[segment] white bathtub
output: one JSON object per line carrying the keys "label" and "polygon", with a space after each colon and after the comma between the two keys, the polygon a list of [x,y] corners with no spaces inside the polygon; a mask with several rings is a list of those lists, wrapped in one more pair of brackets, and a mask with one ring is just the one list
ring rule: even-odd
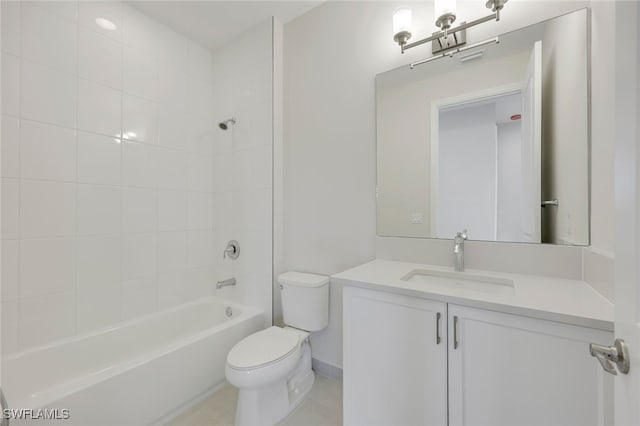
{"label": "white bathtub", "polygon": [[[233,345],[246,336],[264,327],[263,311],[257,309],[234,304],[219,299],[211,298],[186,304],[144,317],[121,323],[99,331],[77,336],[7,357],[2,364],[2,386],[10,408],[38,409],[43,408],[68,409],[70,418],[64,421],[52,421],[52,424],[86,426],[91,425],[120,426],[153,424],[170,415],[185,404],[223,382],[226,356]],[[232,317],[226,315],[227,307],[231,307]],[[38,420],[32,424],[42,425],[49,423]]]}

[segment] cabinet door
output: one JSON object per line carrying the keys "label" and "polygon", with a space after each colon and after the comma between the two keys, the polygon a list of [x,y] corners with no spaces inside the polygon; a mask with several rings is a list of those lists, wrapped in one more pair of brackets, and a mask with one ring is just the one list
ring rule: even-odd
{"label": "cabinet door", "polygon": [[445,426],[447,421],[446,304],[415,298],[351,287],[345,287],[343,291],[343,356],[344,424],[353,426],[398,425],[406,426],[423,425]]}
{"label": "cabinet door", "polygon": [[613,383],[612,379],[589,354],[589,342],[613,342],[613,333],[548,321],[457,306],[449,304],[449,426],[583,426],[612,424],[611,414]]}

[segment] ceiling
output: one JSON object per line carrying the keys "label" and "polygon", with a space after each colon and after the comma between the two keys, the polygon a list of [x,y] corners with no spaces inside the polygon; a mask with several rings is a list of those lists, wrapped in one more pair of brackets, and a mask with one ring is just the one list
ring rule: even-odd
{"label": "ceiling", "polygon": [[221,47],[226,43],[274,15],[280,22],[285,23],[303,14],[322,3],[323,1],[302,0],[274,1],[265,0],[255,1],[219,1],[212,0],[208,1],[130,1],[131,5],[162,23],[213,50]]}

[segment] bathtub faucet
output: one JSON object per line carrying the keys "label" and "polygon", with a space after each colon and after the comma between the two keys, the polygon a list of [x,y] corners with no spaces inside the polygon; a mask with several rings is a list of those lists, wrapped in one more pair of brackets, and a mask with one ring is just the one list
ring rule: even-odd
{"label": "bathtub faucet", "polygon": [[236,284],[236,279],[234,278],[229,278],[231,279],[221,280],[223,281],[218,281],[216,285],[216,289],[220,289],[224,287],[231,286],[235,286]]}

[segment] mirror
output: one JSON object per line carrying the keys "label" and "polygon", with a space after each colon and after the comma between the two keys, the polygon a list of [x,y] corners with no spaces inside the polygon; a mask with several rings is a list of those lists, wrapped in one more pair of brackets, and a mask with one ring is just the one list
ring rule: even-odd
{"label": "mirror", "polygon": [[491,43],[411,68],[407,65],[376,76],[377,137],[377,232],[379,236],[392,236],[452,239],[459,230],[468,229],[469,239],[478,240],[583,245],[589,245],[589,140],[588,11],[583,9],[499,36],[499,43]]}

